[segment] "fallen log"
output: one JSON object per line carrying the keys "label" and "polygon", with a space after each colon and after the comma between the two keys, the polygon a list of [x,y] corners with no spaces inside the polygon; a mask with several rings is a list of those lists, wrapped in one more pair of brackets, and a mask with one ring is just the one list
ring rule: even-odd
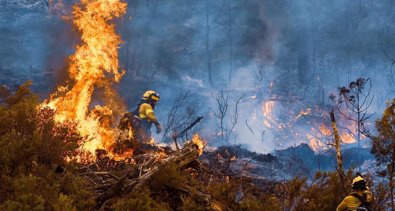
{"label": "fallen log", "polygon": [[143,175],[137,179],[137,183],[133,187],[129,187],[130,191],[134,192],[138,191],[148,183],[152,177],[153,176],[158,173],[161,169],[166,169],[173,165],[176,166],[177,170],[179,170],[183,168],[195,160],[199,157],[199,147],[190,142],[189,141],[179,153],[164,160],[162,163],[155,167],[150,171]]}

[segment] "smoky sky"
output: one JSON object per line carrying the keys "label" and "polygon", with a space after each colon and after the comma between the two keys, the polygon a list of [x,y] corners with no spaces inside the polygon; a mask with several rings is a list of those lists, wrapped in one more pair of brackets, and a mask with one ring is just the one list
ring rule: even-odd
{"label": "smoky sky", "polygon": [[[292,97],[299,100],[299,104],[309,106],[317,104],[324,106],[330,103],[328,97],[330,93],[337,92],[337,87],[345,85],[359,77],[371,77],[375,99],[370,112],[382,113],[386,100],[393,98],[395,93],[394,72],[390,59],[395,57],[395,23],[395,9],[394,2],[390,0],[373,1],[369,0],[344,1],[339,0],[177,0],[134,0],[128,2],[127,15],[115,21],[123,42],[120,48],[120,67],[127,72],[118,88],[121,96],[126,100],[130,109],[134,107],[140,96],[146,89],[155,89],[162,94],[161,102],[158,106],[160,116],[164,118],[175,97],[183,90],[189,90],[195,93],[198,99],[207,101],[206,108],[202,108],[202,113],[209,116],[215,105],[211,96],[221,90],[225,90],[233,100],[243,95],[242,108],[259,112],[262,101],[276,97]],[[77,1],[67,1],[53,9],[45,0],[29,1],[1,0],[0,5],[0,82],[9,85],[33,79],[33,89],[45,98],[58,84],[67,79],[67,57],[74,52],[73,46],[79,42],[78,34],[70,23],[62,17],[70,14],[71,5]],[[240,143],[247,143],[240,140],[243,136],[249,139],[260,139],[249,135],[248,129],[240,126],[237,137]],[[275,147],[273,142],[264,146],[257,140],[249,143],[266,151]],[[260,122],[256,121],[252,126],[258,131],[265,131]],[[241,111],[244,119],[253,121],[249,111]],[[216,123],[212,119],[214,128]]]}

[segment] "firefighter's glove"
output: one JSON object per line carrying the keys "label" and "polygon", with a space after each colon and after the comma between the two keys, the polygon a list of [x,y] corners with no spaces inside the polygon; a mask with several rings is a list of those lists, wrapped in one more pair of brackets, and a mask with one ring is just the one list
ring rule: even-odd
{"label": "firefighter's glove", "polygon": [[158,122],[156,125],[155,123],[156,129],[156,133],[159,134],[160,133],[162,129],[160,124]]}

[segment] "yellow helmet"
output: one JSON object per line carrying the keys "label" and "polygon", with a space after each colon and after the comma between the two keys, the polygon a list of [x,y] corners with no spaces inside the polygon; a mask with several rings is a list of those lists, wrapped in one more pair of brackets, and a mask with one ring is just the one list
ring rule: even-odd
{"label": "yellow helmet", "polygon": [[364,178],[361,176],[359,175],[353,179],[352,184],[352,188],[355,189],[366,189],[366,182]]}
{"label": "yellow helmet", "polygon": [[150,91],[146,91],[143,96],[142,99],[143,100],[151,100],[158,101],[160,98],[159,94],[152,90],[148,90]]}

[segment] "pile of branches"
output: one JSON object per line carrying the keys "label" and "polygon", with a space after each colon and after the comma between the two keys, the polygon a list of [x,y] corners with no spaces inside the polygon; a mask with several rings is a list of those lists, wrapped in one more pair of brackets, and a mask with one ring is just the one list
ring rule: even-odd
{"label": "pile of branches", "polygon": [[[169,148],[164,148],[157,146],[151,146],[149,151],[145,153],[136,155],[122,161],[116,161],[111,159],[107,156],[105,151],[97,151],[97,160],[93,163],[79,166],[77,173],[88,181],[90,189],[95,192],[96,209],[101,210],[109,210],[116,199],[120,198],[132,193],[139,193],[157,179],[158,175],[169,174],[170,171],[176,171],[186,173],[190,175],[199,175],[207,177],[207,173],[202,173],[204,169],[198,160],[199,154],[199,150],[198,146],[191,142],[187,142],[182,149],[178,151],[174,151]],[[173,193],[177,193],[187,195],[206,207],[206,210],[223,210],[227,207],[216,201],[209,195],[200,190],[195,189],[193,185],[181,184],[173,184],[164,184],[165,187]]]}

